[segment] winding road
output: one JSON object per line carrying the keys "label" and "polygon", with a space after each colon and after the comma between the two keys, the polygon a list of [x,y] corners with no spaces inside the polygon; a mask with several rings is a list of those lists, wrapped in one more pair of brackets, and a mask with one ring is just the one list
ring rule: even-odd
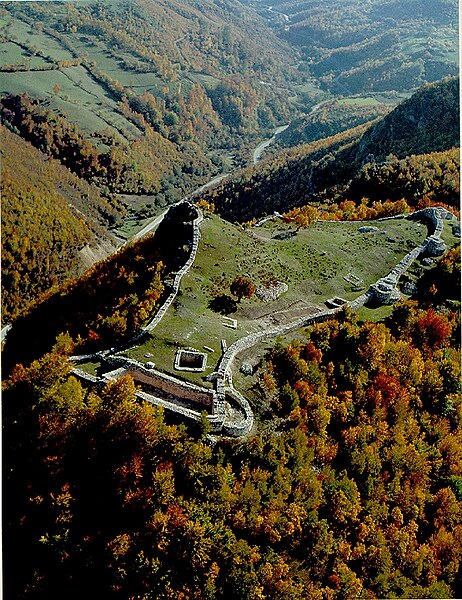
{"label": "winding road", "polygon": [[275,142],[277,136],[288,128],[289,124],[278,127],[275,132],[271,138],[262,142],[257,146],[253,152],[253,163],[255,164],[259,161],[264,150],[270,145]]}
{"label": "winding road", "polygon": [[[119,246],[118,249],[126,245],[131,242],[136,241],[148,234],[160,224],[171,205],[169,205],[161,214],[155,217],[131,238]],[[283,131],[288,128],[289,124],[278,127],[275,131],[272,137],[260,143],[253,151],[253,163],[256,164],[260,159],[262,152],[271,144],[275,141],[277,136]],[[177,204],[186,200],[193,198],[201,193],[206,189],[218,183],[232,174],[230,173],[225,173],[214,177],[204,184],[174,204]],[[311,114],[320,107],[322,103],[316,105],[309,114]]]}
{"label": "winding road", "polygon": [[[290,124],[285,124],[277,128],[271,137],[263,141],[253,150],[252,155],[253,164],[257,164],[260,160],[265,149],[275,142],[278,136],[290,126]],[[119,246],[118,249],[129,243],[140,239],[149,233],[159,225],[169,208],[169,206],[159,215],[155,217],[149,222],[139,231],[128,240]],[[176,204],[192,198],[203,192],[206,189],[218,183],[233,174],[231,173],[225,173],[214,177],[204,184],[180,200]],[[325,105],[332,100],[323,100],[312,107],[312,109],[304,116],[307,118],[315,114]]]}
{"label": "winding road", "polygon": [[[278,127],[271,138],[262,142],[257,146],[253,152],[253,163],[255,164],[261,160],[262,154],[267,147],[276,141],[277,137],[291,125],[289,124]],[[304,118],[307,118],[315,114],[325,105],[332,100],[325,100],[318,103],[306,114]]]}

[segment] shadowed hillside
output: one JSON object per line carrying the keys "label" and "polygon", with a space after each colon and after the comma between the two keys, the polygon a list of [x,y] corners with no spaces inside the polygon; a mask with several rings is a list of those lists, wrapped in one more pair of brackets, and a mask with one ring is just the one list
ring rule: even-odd
{"label": "shadowed hillside", "polygon": [[[393,152],[399,159],[411,154],[419,154],[450,149],[459,143],[458,80],[452,79],[436,84],[426,86],[379,121],[370,126],[366,124],[323,140],[285,151],[253,168],[242,170],[206,194],[205,198],[215,204],[219,213],[227,219],[243,221],[311,202],[327,202],[340,199],[347,194],[349,184],[367,162],[385,162],[385,158]],[[453,189],[449,205],[458,206],[457,189]]]}

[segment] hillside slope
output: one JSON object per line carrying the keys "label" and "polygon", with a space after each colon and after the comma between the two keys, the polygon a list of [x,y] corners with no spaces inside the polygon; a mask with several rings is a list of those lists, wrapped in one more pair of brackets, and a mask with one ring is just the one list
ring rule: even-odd
{"label": "hillside slope", "polygon": [[406,2],[399,0],[313,0],[274,0],[269,9],[266,0],[249,0],[273,25],[280,37],[300,49],[307,69],[316,77],[322,88],[336,94],[348,95],[360,93],[413,90],[427,82],[437,81],[443,77],[458,74],[458,17],[456,0],[410,0]]}
{"label": "hillside slope", "polygon": [[459,78],[452,78],[436,84],[426,86],[418,91],[369,129],[363,136],[356,155],[356,159],[362,161],[366,159],[369,154],[373,154],[377,160],[383,160],[390,152],[400,158],[413,154],[421,154],[438,151],[443,151],[459,144]]}
{"label": "hillside slope", "polygon": [[340,198],[347,192],[349,183],[367,162],[383,162],[391,152],[400,158],[410,154],[419,154],[448,150],[459,144],[458,79],[450,79],[437,84],[426,86],[382,119],[372,125],[365,124],[332,137],[283,152],[275,158],[265,161],[254,167],[243,170],[208,192],[205,197],[215,204],[220,215],[232,220],[245,221],[276,210],[280,211],[312,201],[327,201]]}
{"label": "hillside slope", "polygon": [[75,349],[76,353],[94,352],[131,339],[153,315],[164,289],[169,293],[172,282],[170,274],[185,263],[190,253],[193,227],[192,222],[197,215],[187,202],[170,208],[169,215],[158,227],[155,234],[125,246],[116,253],[99,262],[80,276],[67,281],[57,289],[51,290],[17,318],[11,331],[8,335],[2,355],[3,369],[6,373],[19,362],[25,365],[50,351],[59,335],[68,333],[76,344]]}
{"label": "hillside slope", "polygon": [[[231,148],[238,154],[240,146],[262,128],[269,128],[292,113],[284,91],[290,78],[292,56],[288,45],[274,34],[259,15],[235,0],[226,2],[162,1],[137,0],[133,2],[77,2],[67,6],[56,3],[15,3],[8,5],[0,15],[0,24],[4,37],[1,94],[27,94],[70,122],[76,124],[99,151],[119,145],[130,158],[127,165],[129,178],[121,177],[115,182],[121,193],[158,193],[168,201],[181,197],[178,184],[191,187],[223,161],[223,152]],[[153,159],[160,176],[150,181],[146,155]],[[164,169],[159,147],[169,158]]]}
{"label": "hillside slope", "polygon": [[104,221],[103,214],[117,215],[116,209],[100,196],[97,190],[72,174],[56,161],[50,160],[42,153],[4,127],[0,126],[2,148],[2,319],[11,319],[49,288],[81,273],[88,264],[88,257],[94,256],[101,258],[114,248],[112,242],[102,225]]}
{"label": "hillside slope", "polygon": [[292,147],[325,138],[374,120],[385,115],[392,109],[394,105],[376,101],[372,98],[366,99],[361,98],[355,99],[349,99],[326,101],[317,109],[310,114],[291,121],[287,129],[277,137],[277,145],[284,147]]}

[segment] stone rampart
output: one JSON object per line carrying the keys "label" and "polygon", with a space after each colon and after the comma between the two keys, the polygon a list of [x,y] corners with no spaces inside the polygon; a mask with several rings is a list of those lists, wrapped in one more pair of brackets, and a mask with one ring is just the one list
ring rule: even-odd
{"label": "stone rampart", "polygon": [[141,330],[141,336],[152,331],[156,327],[172,304],[178,293],[181,281],[183,277],[190,269],[195,261],[200,239],[200,233],[199,226],[203,219],[203,213],[196,207],[198,214],[197,218],[193,222],[193,236],[192,245],[189,257],[184,266],[176,273],[170,294],[157,312],[154,318],[145,326]]}
{"label": "stone rampart", "polygon": [[440,256],[445,252],[446,246],[441,237],[444,225],[444,219],[453,218],[452,214],[444,208],[436,207],[431,207],[420,210],[407,215],[407,219],[429,221],[431,228],[428,235],[422,244],[418,246],[408,253],[390,272],[386,277],[382,278],[370,287],[369,292],[370,296],[379,302],[385,304],[390,304],[396,302],[400,296],[397,286],[399,280],[417,257],[422,254],[426,254],[432,256]]}
{"label": "stone rampart", "polygon": [[80,379],[88,383],[95,384],[100,384],[101,382],[101,378],[97,376],[92,375],[83,370],[78,368],[73,368],[75,369],[72,369],[73,374]]}
{"label": "stone rampart", "polygon": [[[215,391],[188,383],[146,367],[137,361],[112,355],[116,348],[93,355],[70,358],[74,361],[104,356],[116,369],[102,377],[92,376],[78,368],[74,368],[75,375],[88,382],[101,385],[109,379],[119,377],[127,373],[131,374],[135,380],[153,387],[161,393],[197,404],[197,410],[186,407],[172,400],[160,397],[145,391],[137,391],[136,396],[189,419],[200,420],[203,408],[207,407],[210,413],[207,417],[212,427],[212,432],[233,436],[245,435],[251,431],[254,421],[253,412],[248,402],[232,385],[232,364],[237,354],[250,348],[262,340],[276,337],[297,329],[327,320],[340,311],[342,306],[302,317],[290,323],[273,327],[249,335],[236,341],[224,351],[213,377],[216,387]],[[441,236],[445,219],[454,217],[447,210],[439,208],[429,208],[407,215],[411,219],[427,219],[433,228],[423,243],[412,250],[391,270],[389,274],[371,286],[369,290],[346,304],[350,309],[355,310],[383,292],[385,302],[395,297],[397,283],[402,275],[420,254],[435,252],[435,246],[440,252],[442,243]],[[146,327],[131,340],[132,344],[156,326],[172,303],[178,292],[182,277],[193,265],[197,252],[200,236],[199,225],[203,219],[201,211],[193,223],[193,241],[190,255],[186,263],[175,276],[171,293],[154,318]],[[238,404],[240,411],[226,411],[226,395]],[[399,215],[382,219],[402,219],[405,215]]]}
{"label": "stone rampart", "polygon": [[142,364],[134,360],[119,357],[115,360],[113,358],[110,362],[117,366],[117,369],[108,373],[103,376],[107,379],[113,379],[121,376],[125,374],[129,374],[133,377],[135,381],[149,385],[170,396],[177,397],[193,403],[198,404],[198,410],[202,410],[202,407],[207,407],[213,415],[216,395],[216,392],[176,378],[153,369],[148,369]]}
{"label": "stone rampart", "polygon": [[223,423],[223,433],[234,437],[246,435],[251,432],[254,422],[254,415],[249,403],[244,396],[237,391],[234,387],[231,386],[226,389],[225,393],[233,398],[237,403],[244,414],[244,418],[240,420],[234,420],[226,419]]}
{"label": "stone rampart", "polygon": [[220,378],[231,377],[231,365],[236,355],[245,350],[250,348],[261,341],[282,335],[291,331],[297,329],[310,325],[317,322],[321,322],[328,319],[341,309],[340,308],[321,311],[313,315],[302,317],[288,324],[281,325],[251,334],[234,342],[226,351],[223,355],[216,371]]}
{"label": "stone rampart", "polygon": [[[171,402],[149,393],[141,391],[137,391],[135,395],[139,398],[162,408],[167,411],[188,419],[196,421],[200,421],[202,417],[202,412],[195,411]],[[211,431],[214,433],[221,433],[223,429],[223,415],[207,415],[207,419],[211,426]]]}

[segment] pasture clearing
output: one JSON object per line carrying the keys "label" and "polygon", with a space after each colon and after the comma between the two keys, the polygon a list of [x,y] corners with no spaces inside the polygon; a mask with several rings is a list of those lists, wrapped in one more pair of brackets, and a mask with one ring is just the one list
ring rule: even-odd
{"label": "pasture clearing", "polygon": [[[145,354],[152,355],[157,368],[172,373],[175,354],[179,347],[192,347],[202,351],[206,345],[215,351],[209,353],[207,370],[203,373],[182,374],[194,383],[203,383],[202,378],[213,371],[221,355],[222,339],[228,345],[250,333],[281,323],[287,323],[298,317],[325,307],[324,301],[336,295],[349,301],[359,295],[358,289],[344,279],[350,272],[362,279],[364,289],[391,270],[402,257],[425,238],[427,231],[425,225],[405,220],[369,222],[379,229],[371,233],[357,232],[362,222],[319,222],[304,230],[296,231],[293,226],[279,222],[268,222],[265,226],[246,231],[213,215],[205,219],[201,226],[201,240],[195,263],[189,273],[184,276],[177,299],[157,327],[141,346],[128,351],[129,357],[146,362]],[[263,285],[273,278],[287,283],[290,289],[276,300],[266,303],[255,297],[230,305],[233,310],[230,314],[239,323],[236,330],[230,328],[221,314],[214,310],[213,297],[224,296],[231,300],[230,285],[234,277],[241,274],[249,278],[258,286]]]}

